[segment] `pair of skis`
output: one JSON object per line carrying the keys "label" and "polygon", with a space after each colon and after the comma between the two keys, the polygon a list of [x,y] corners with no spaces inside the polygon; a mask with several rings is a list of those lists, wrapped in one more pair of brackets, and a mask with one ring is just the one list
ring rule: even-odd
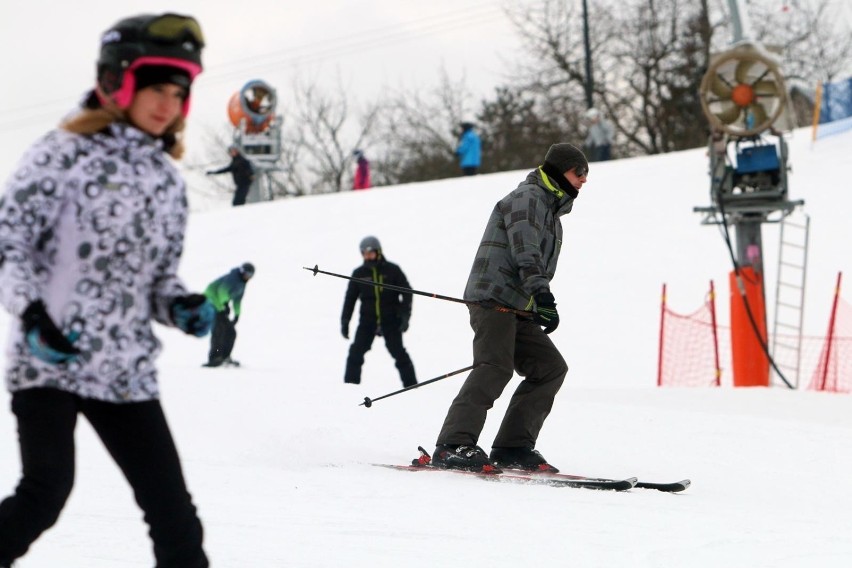
{"label": "pair of skis", "polygon": [[423,447],[417,447],[421,455],[409,465],[381,464],[373,464],[382,467],[407,471],[436,471],[478,478],[495,482],[531,485],[541,485],[557,487],[583,488],[601,490],[624,491],[635,488],[650,489],[670,493],[685,491],[692,483],[689,479],[668,483],[646,482],[633,477],[622,479],[601,478],[543,471],[532,471],[508,468],[498,469],[492,466],[484,466],[481,471],[471,471],[443,468],[432,465],[430,456]]}

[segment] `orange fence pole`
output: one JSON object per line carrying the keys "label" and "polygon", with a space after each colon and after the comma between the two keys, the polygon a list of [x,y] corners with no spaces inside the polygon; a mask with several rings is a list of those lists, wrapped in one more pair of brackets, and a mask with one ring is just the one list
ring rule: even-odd
{"label": "orange fence pole", "polygon": [[838,274],[833,303],[830,318],[825,355],[825,362],[819,391],[825,391],[828,372],[830,364],[831,348],[834,341],[834,336],[836,316],[840,291],[842,272],[839,272]]}

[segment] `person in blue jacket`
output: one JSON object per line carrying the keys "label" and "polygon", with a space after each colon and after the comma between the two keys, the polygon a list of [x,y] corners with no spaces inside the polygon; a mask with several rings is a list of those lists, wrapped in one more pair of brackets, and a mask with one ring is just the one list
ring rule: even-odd
{"label": "person in blue jacket", "polygon": [[[238,362],[230,358],[236,339],[236,331],[235,327],[239,319],[241,311],[241,303],[247,283],[254,276],[255,268],[253,264],[246,262],[210,283],[205,291],[205,295],[212,304],[216,311],[211,337],[211,344],[206,367],[217,367],[223,364],[239,366]],[[231,306],[233,306],[234,318],[230,319]]]}
{"label": "person in blue jacket", "polygon": [[474,130],[474,124],[470,122],[462,122],[460,125],[462,129],[462,133],[457,146],[455,152],[459,159],[460,166],[464,175],[467,176],[476,174],[481,164],[481,140],[478,134]]}

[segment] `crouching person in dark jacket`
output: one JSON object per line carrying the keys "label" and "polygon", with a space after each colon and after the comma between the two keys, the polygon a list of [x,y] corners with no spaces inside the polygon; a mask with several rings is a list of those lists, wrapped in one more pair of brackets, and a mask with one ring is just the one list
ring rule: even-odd
{"label": "crouching person in dark jacket", "polygon": [[349,325],[357,300],[361,299],[360,320],[347,360],[344,379],[346,383],[359,384],[361,379],[361,370],[366,352],[370,350],[375,336],[380,335],[384,337],[386,347],[395,360],[404,387],[417,384],[413,363],[403,345],[402,334],[408,329],[412,304],[412,295],[383,288],[383,284],[409,288],[409,284],[403,272],[396,264],[386,261],[382,253],[380,243],[376,237],[368,236],[361,241],[360,248],[364,263],[353,271],[352,277],[366,282],[350,281],[346,294],[341,319],[341,331],[344,338],[349,339]]}

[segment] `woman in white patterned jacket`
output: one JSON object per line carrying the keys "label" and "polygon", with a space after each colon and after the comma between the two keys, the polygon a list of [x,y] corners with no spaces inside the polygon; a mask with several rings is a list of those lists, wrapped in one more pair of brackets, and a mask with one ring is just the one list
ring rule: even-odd
{"label": "woman in white patterned jacket", "polygon": [[201,70],[202,33],[194,18],[173,14],[139,16],[122,20],[102,36],[96,86],[77,113],[34,144],[10,177],[0,204],[0,302],[15,318],[10,332],[6,376],[21,449],[22,477],[13,494],[0,503],[0,567],[11,566],[60,515],[74,481],[74,431],[78,413],[89,421],[128,481],[149,526],[157,567],[201,568],[210,565],[202,547],[202,526],[185,483],[179,457],[161,406],[154,362],[161,347],[151,328],[152,319],[199,337],[208,334],[215,310],[203,295],[189,293],[177,274],[187,216],[185,184],[171,160],[182,154],[181,134],[189,107],[191,82]]}

